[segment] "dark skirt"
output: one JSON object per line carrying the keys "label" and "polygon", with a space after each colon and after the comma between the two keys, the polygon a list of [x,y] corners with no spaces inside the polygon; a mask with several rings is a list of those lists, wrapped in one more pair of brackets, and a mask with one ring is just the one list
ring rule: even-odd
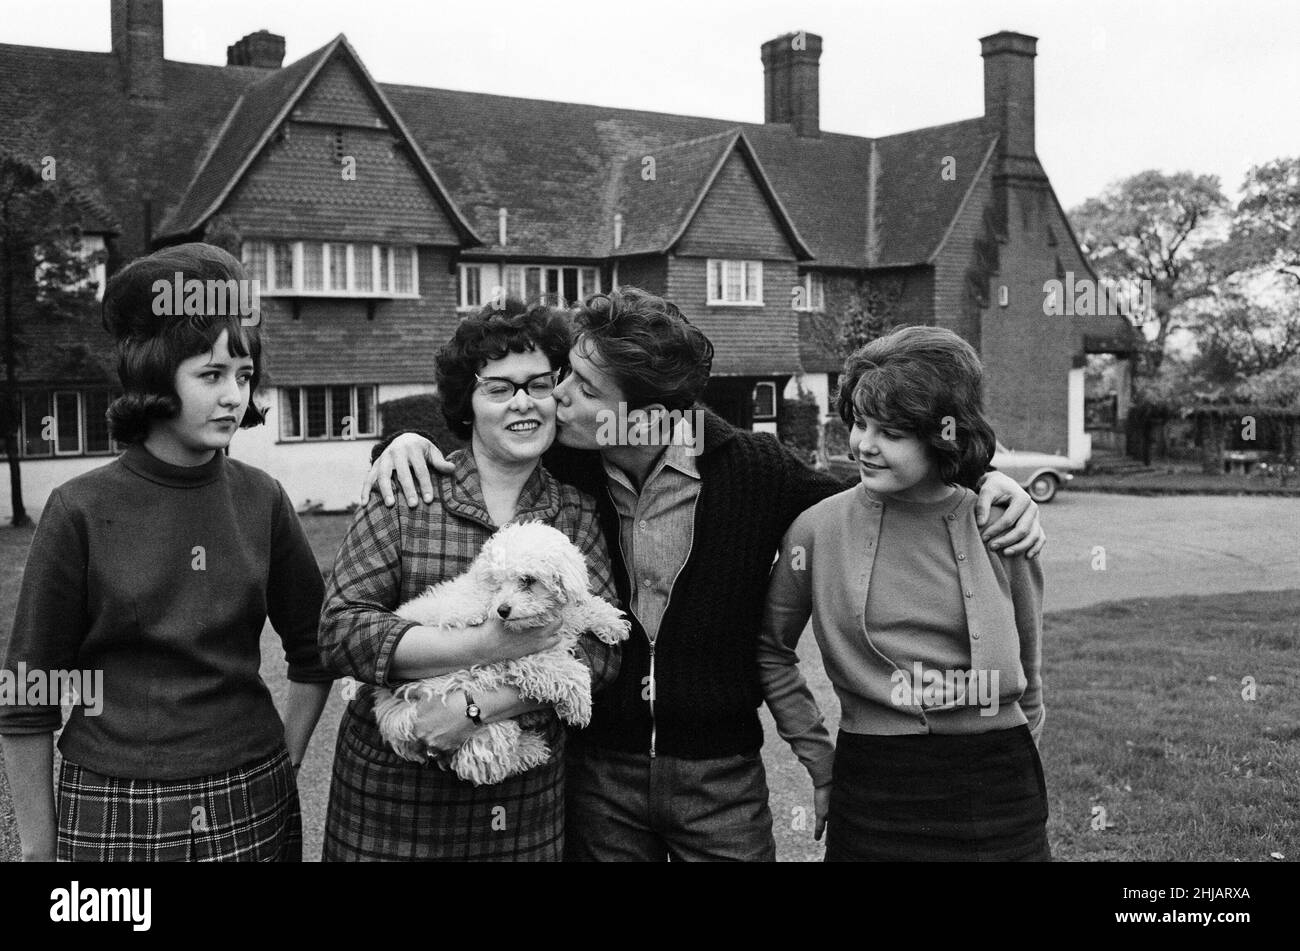
{"label": "dark skirt", "polygon": [[564,816],[564,731],[554,718],[545,733],[552,752],[549,762],[497,784],[476,786],[431,763],[414,763],[394,754],[379,734],[372,717],[359,715],[352,705],[344,712],[336,748],[324,836],[322,861],[560,861],[563,850]]}
{"label": "dark skirt", "polygon": [[827,833],[826,861],[1051,861],[1046,834],[1047,804],[1043,769],[1027,725],[980,734],[887,736],[838,733]]}
{"label": "dark skirt", "polygon": [[146,780],[109,777],[63,759],[59,774],[57,860],[85,862],[115,861],[302,861],[302,830],[297,785],[286,748],[277,753],[223,773],[183,780]]}

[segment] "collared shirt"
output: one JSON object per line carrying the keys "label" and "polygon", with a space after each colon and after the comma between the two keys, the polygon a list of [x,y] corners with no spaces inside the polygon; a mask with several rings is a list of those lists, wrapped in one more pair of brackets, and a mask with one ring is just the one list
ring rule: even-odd
{"label": "collared shirt", "polygon": [[700,493],[700,477],[693,455],[687,450],[692,444],[689,420],[682,419],[677,422],[673,438],[655,464],[638,493],[625,473],[607,461],[603,462],[608,479],[607,484],[620,520],[620,541],[629,576],[631,599],[630,607],[653,644],[666,610],[674,581],[686,563],[694,536],[694,508]]}

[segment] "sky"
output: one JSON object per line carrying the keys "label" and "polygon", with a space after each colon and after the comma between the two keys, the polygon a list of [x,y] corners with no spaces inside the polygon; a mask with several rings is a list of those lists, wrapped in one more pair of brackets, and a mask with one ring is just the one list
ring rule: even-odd
{"label": "sky", "polygon": [[[1300,4],[1292,0],[856,0],[544,0],[479,0],[461,4],[436,0],[220,0],[172,0],[165,5],[165,56],[173,60],[224,65],[227,45],[260,28],[285,35],[289,63],[344,33],[378,81],[759,122],[763,120],[762,42],[801,29],[823,36],[820,79],[822,129],[873,137],[978,116],[984,110],[978,37],[1005,29],[1039,37],[1036,65],[1037,152],[1064,206],[1072,208],[1113,182],[1146,169],[1216,174],[1229,198],[1235,198],[1249,166],[1300,153]],[[110,46],[109,0],[0,0],[0,42],[107,52]]]}

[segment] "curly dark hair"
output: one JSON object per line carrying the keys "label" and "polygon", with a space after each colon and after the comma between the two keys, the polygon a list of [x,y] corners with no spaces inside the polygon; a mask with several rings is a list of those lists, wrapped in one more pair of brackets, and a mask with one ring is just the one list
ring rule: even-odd
{"label": "curly dark hair", "polygon": [[131,262],[108,279],[101,309],[101,325],[116,338],[117,371],[124,393],[107,409],[108,426],[113,439],[124,444],[143,442],[155,420],[173,419],[181,412],[181,401],[175,389],[176,372],[182,361],[210,351],[223,331],[227,331],[230,353],[253,360],[249,402],[239,428],[249,428],[265,422],[265,412],[252,401],[261,378],[261,344],[257,324],[244,325],[238,309],[226,305],[214,309],[226,312],[179,315],[158,312],[156,302],[160,293],[171,294],[174,283],[198,280],[206,288],[219,281],[223,288],[243,288],[247,276],[240,262],[223,249],[204,243],[189,243],[165,248]]}
{"label": "curly dark hair", "polygon": [[436,382],[444,417],[451,432],[462,440],[471,438],[473,417],[471,400],[477,382],[475,376],[490,360],[499,359],[510,353],[522,353],[540,350],[548,359],[553,370],[567,367],[571,333],[567,315],[563,310],[540,304],[529,306],[511,297],[500,306],[490,305],[460,321],[451,339],[437,354],[435,362]]}
{"label": "curly dark hair", "polygon": [[688,409],[698,400],[708,383],[714,354],[713,345],[702,331],[692,325],[674,304],[638,288],[626,286],[614,292],[589,296],[575,316],[576,340],[591,348],[594,362],[613,377],[621,389],[630,410],[661,403],[668,411]]}
{"label": "curly dark hair", "polygon": [[[852,426],[856,417],[867,417],[912,433],[928,444],[942,481],[974,488],[995,452],[995,434],[983,410],[982,365],[973,347],[956,334],[943,328],[909,325],[871,342],[849,356],[845,363],[838,398],[839,414],[846,425]],[[942,438],[948,429],[955,439]]]}

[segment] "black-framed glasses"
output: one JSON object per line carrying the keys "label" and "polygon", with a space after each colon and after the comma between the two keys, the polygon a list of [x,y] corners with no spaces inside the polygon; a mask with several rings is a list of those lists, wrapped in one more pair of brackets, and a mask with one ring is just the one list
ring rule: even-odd
{"label": "black-framed glasses", "polygon": [[557,384],[560,371],[555,370],[530,377],[520,384],[508,379],[497,377],[483,377],[475,373],[478,391],[491,403],[508,403],[519,390],[524,390],[531,399],[540,400],[551,396]]}

